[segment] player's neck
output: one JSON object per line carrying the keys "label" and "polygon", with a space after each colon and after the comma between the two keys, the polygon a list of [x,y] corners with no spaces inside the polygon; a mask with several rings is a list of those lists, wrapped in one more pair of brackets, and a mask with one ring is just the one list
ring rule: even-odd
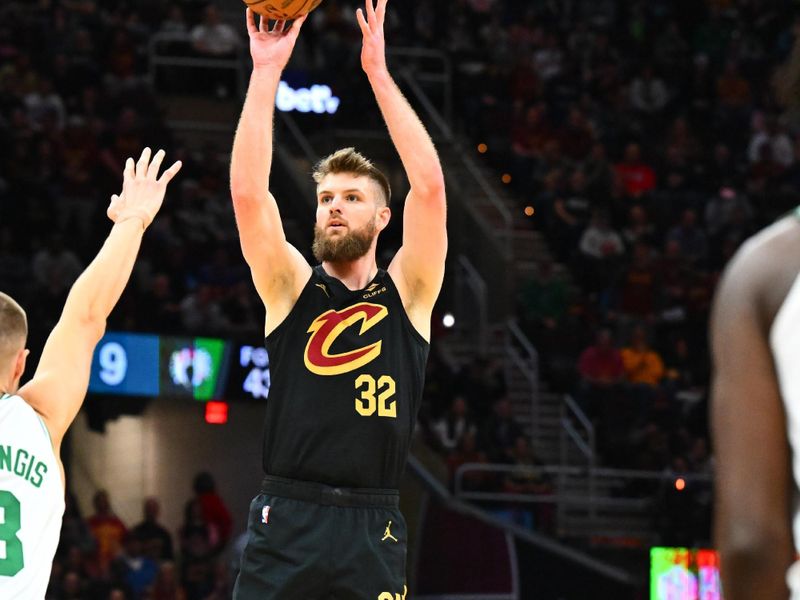
{"label": "player's neck", "polygon": [[374,252],[370,252],[355,261],[339,262],[326,261],[321,264],[327,274],[339,280],[350,290],[357,290],[365,288],[376,275],[378,270],[376,263]]}

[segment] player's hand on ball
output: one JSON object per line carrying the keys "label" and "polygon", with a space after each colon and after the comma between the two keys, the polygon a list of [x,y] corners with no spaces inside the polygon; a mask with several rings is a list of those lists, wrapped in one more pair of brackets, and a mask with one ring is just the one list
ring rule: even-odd
{"label": "player's hand on ball", "polygon": [[164,150],[160,150],[151,158],[151,148],[145,148],[136,164],[132,158],[128,158],[125,165],[123,185],[121,193],[113,195],[106,214],[115,224],[131,218],[140,218],[145,228],[150,224],[162,205],[167,185],[179,171],[182,165],[181,161],[176,162],[158,177],[158,173],[165,154]]}
{"label": "player's hand on ball", "polygon": [[263,67],[272,67],[282,70],[287,65],[302,26],[307,18],[307,14],[297,18],[288,30],[286,26],[286,21],[276,21],[272,29],[269,29],[269,20],[261,15],[260,23],[257,27],[255,14],[249,7],[246,12],[247,29],[250,41],[250,50],[254,68]]}
{"label": "player's hand on ball", "polygon": [[363,36],[363,45],[361,58],[364,71],[369,75],[387,70],[385,52],[384,25],[388,0],[377,0],[377,7],[373,6],[373,0],[366,0],[366,18],[362,9],[358,9],[356,14]]}

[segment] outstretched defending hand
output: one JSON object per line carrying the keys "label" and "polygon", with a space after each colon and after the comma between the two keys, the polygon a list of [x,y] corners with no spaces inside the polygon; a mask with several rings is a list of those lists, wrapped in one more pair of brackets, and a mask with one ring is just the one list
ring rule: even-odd
{"label": "outstretched defending hand", "polygon": [[373,6],[373,0],[366,0],[366,18],[362,9],[358,9],[356,14],[363,36],[363,45],[361,58],[362,62],[362,67],[368,76],[382,72],[387,71],[385,52],[384,25],[386,12],[387,0],[377,0],[377,8]]}
{"label": "outstretched defending hand", "polygon": [[287,65],[303,24],[307,18],[307,14],[295,20],[290,28],[286,30],[286,21],[276,21],[272,29],[269,29],[269,20],[265,17],[260,17],[260,25],[256,27],[255,14],[249,7],[246,11],[246,18],[248,33],[250,41],[250,50],[254,68],[261,67],[272,67],[283,70]]}
{"label": "outstretched defending hand", "polygon": [[151,151],[149,147],[144,149],[137,163],[132,158],[128,158],[125,165],[122,193],[113,195],[106,214],[115,224],[131,218],[140,218],[145,228],[150,224],[162,205],[167,185],[181,168],[182,163],[177,161],[158,178],[158,173],[165,154],[163,150],[159,150],[151,160]]}

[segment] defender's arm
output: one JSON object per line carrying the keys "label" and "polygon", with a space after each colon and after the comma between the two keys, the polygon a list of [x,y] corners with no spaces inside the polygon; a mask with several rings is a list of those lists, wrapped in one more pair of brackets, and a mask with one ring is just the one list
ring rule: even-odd
{"label": "defender's arm", "polygon": [[718,289],[711,324],[712,348],[714,367],[711,411],[712,429],[717,461],[715,483],[715,543],[721,554],[721,567],[725,596],[731,600],[758,598],[789,598],[785,575],[793,557],[790,515],[791,475],[784,409],[768,339],[769,324],[759,306],[758,287],[761,273],[769,270],[768,259],[746,246],[729,268]]}

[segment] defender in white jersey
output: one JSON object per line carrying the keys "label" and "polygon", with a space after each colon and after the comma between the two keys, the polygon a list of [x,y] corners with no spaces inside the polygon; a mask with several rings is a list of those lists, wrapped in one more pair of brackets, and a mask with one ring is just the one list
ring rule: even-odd
{"label": "defender in white jersey", "polygon": [[9,296],[0,292],[0,599],[40,600],[44,597],[59,536],[64,508],[64,474],[60,456],[60,446],[67,429],[77,414],[87,390],[93,351],[104,333],[106,320],[128,282],[140,245],[143,233],[161,207],[167,185],[181,167],[179,162],[157,177],[164,154],[161,150],[151,159],[151,150],[145,149],[137,163],[130,159],[126,162],[122,192],[112,197],[107,214],[115,224],[99,253],[72,286],[60,318],[47,340],[33,378],[20,389],[19,385],[26,363],[27,320],[23,309]]}
{"label": "defender in white jersey", "polygon": [[747,241],[730,264],[717,290],[711,324],[714,370],[711,415],[716,458],[715,496],[715,545],[720,550],[722,580],[725,600],[800,600],[800,497],[799,493],[800,477],[800,212],[784,218]]}

